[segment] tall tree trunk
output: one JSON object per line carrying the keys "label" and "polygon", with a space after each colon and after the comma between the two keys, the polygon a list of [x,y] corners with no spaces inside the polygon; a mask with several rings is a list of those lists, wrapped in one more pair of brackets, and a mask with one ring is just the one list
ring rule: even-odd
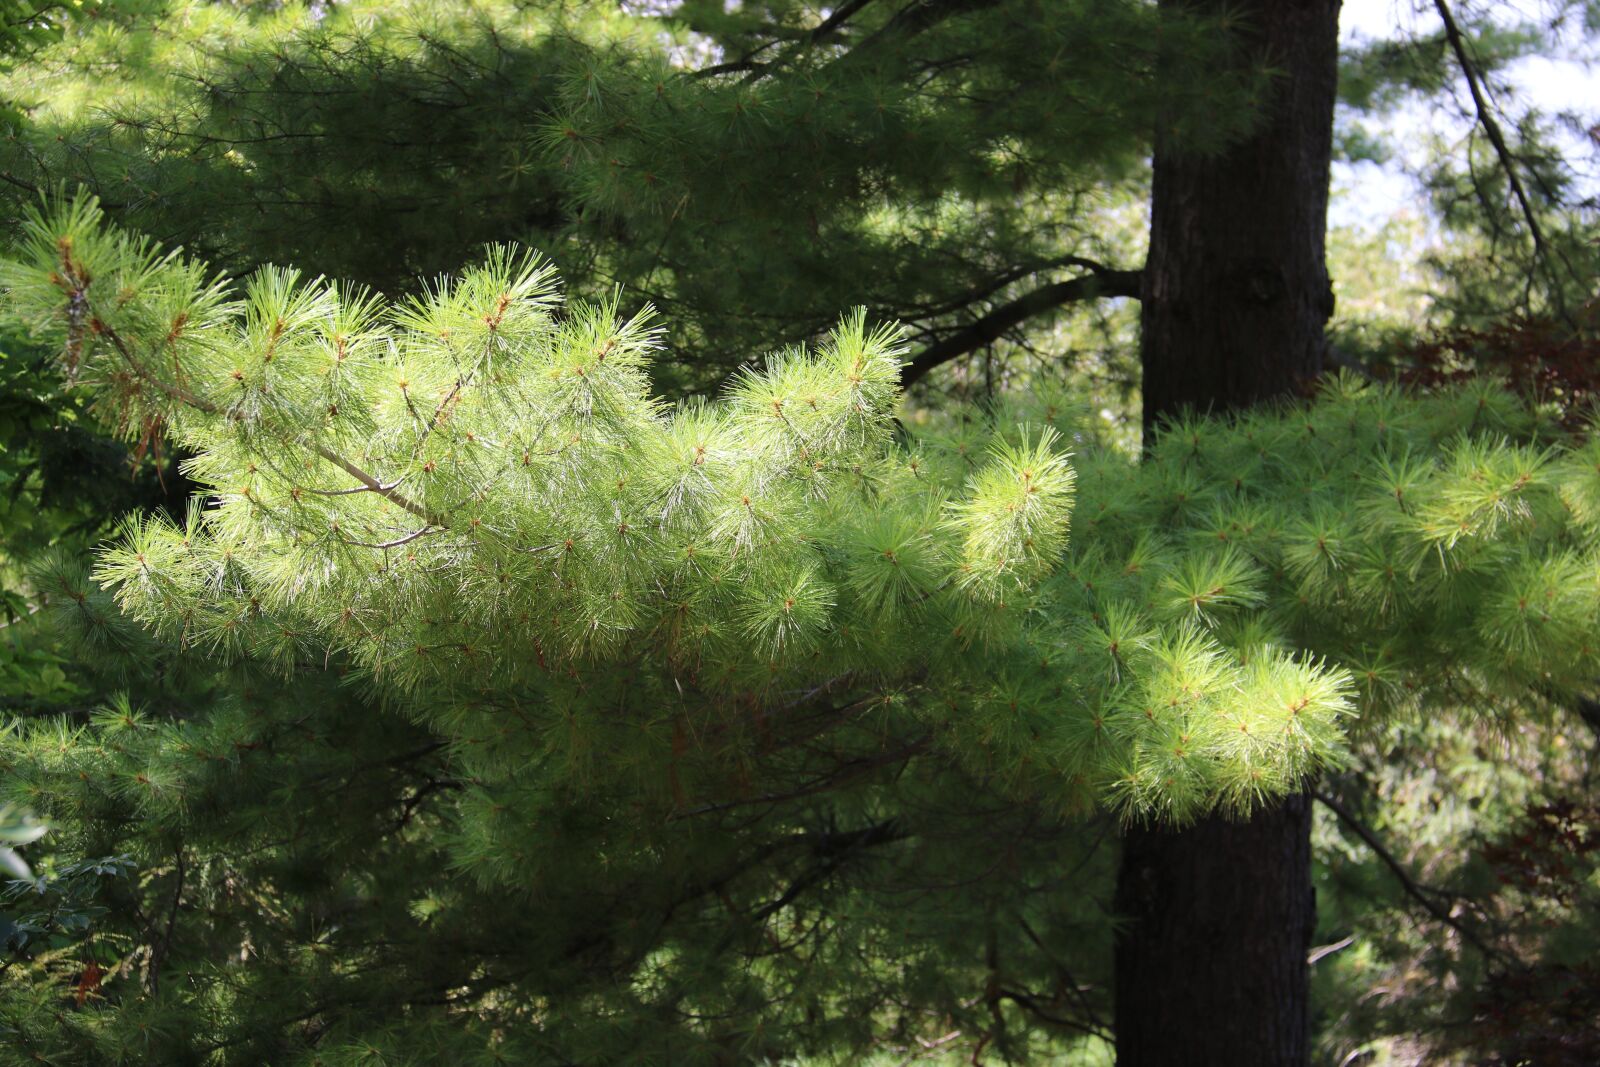
{"label": "tall tree trunk", "polygon": [[1118,1067],[1161,1065],[1192,1067],[1287,1067],[1308,1062],[1308,954],[1314,922],[1313,892],[1310,880],[1310,800],[1301,794],[1242,823],[1213,816],[1177,833],[1138,828],[1125,835],[1114,910],[1126,924],[1116,945],[1115,1030]]}
{"label": "tall tree trunk", "polygon": [[1141,322],[1145,427],[1188,406],[1202,411],[1241,408],[1290,391],[1321,370],[1325,324],[1332,312],[1332,295],[1325,264],[1325,237],[1337,56],[1337,0],[1162,0],[1162,7],[1230,12],[1242,24],[1239,62],[1270,66],[1277,73],[1256,135],[1213,157],[1186,155],[1157,140],[1154,167],[1150,248],[1143,276]]}
{"label": "tall tree trunk", "polygon": [[[1325,263],[1325,235],[1336,74],[1338,0],[1162,0],[1163,6],[1229,11],[1242,27],[1239,62],[1264,64],[1278,72],[1255,135],[1217,156],[1187,156],[1157,140],[1152,201],[1151,247],[1144,273],[1141,316],[1145,430],[1179,410],[1227,411],[1291,392],[1320,371],[1333,300]],[[1125,834],[1115,905],[1123,919],[1116,942],[1115,1025],[1119,1066],[1292,1067],[1309,1062],[1307,955],[1315,921],[1310,874],[1310,803],[1299,795],[1244,822],[1212,817],[1179,832],[1139,826]]]}

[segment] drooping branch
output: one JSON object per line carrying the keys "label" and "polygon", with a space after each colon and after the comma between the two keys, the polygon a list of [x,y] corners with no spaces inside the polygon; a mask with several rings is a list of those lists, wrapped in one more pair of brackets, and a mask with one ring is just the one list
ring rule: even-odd
{"label": "drooping branch", "polygon": [[872,0],[850,0],[842,4],[812,30],[807,38],[808,43],[814,45],[822,42],[839,30],[845,23]]}
{"label": "drooping branch", "polygon": [[926,347],[902,367],[901,386],[909,387],[935,368],[998,340],[1007,331],[1030,318],[1053,310],[1067,303],[1104,297],[1138,297],[1140,292],[1141,271],[1101,268],[1089,274],[1040,287],[994,309],[958,331]]}
{"label": "drooping branch", "polygon": [[1316,800],[1331,811],[1340,821],[1354,832],[1392,873],[1405,893],[1420,905],[1433,917],[1451,928],[1490,959],[1504,963],[1512,962],[1506,953],[1486,942],[1478,933],[1456,918],[1435,898],[1447,895],[1419,883],[1406,868],[1384,845],[1374,832],[1363,823],[1341,802],[1326,792],[1317,791],[1312,794]]}
{"label": "drooping branch", "polygon": [[1111,1032],[1102,1026],[1073,1019],[1050,1010],[1035,994],[1012,988],[1001,988],[996,990],[996,999],[1009,999],[1027,1011],[1034,1017],[1048,1024],[1105,1040],[1111,1039]]}
{"label": "drooping branch", "polygon": [[[777,35],[738,58],[695,70],[691,76],[699,80],[729,73],[750,72],[746,82],[758,79],[770,72],[774,64],[758,61],[756,57],[786,40],[786,35]],[[799,37],[797,44],[803,48],[810,48],[822,43],[840,31],[845,23],[873,0],[849,0],[834,11],[813,29]]]}
{"label": "drooping branch", "polygon": [[[737,73],[745,74],[742,84],[749,84],[767,77],[785,66],[789,60],[841,34],[851,18],[873,0],[848,0],[810,31],[795,37],[773,27],[768,29],[769,39],[738,57],[692,71],[689,77],[702,79]],[[878,29],[868,34],[837,59],[846,63],[875,53],[886,45],[906,42],[949,18],[992,6],[1000,0],[917,0],[895,13]],[[788,41],[790,47],[769,62],[757,58]]]}
{"label": "drooping branch", "polygon": [[875,769],[905,762],[919,755],[927,749],[932,741],[932,735],[924,734],[908,744],[883,754],[865,757],[843,763],[839,768],[815,780],[787,792],[766,794],[738,800],[709,804],[686,810],[673,811],[667,819],[671,822],[756,805],[775,805],[791,800],[821,794],[854,782]]}
{"label": "drooping branch", "polygon": [[851,52],[863,53],[875,47],[898,39],[903,42],[928,30],[949,18],[994,6],[999,0],[921,0],[906,7],[895,15],[880,29],[862,40]]}
{"label": "drooping branch", "polygon": [[[1447,40],[1466,81],[1478,122],[1493,148],[1529,230],[1536,256],[1550,269],[1551,249],[1517,168],[1515,156],[1511,151],[1486,96],[1478,73],[1468,54],[1465,39],[1446,0],[1434,0],[1434,6],[1441,18]],[[1561,313],[1565,317],[1566,311],[1558,286],[1552,286],[1552,294]]]}
{"label": "drooping branch", "polygon": [[798,875],[778,897],[755,910],[751,917],[754,922],[761,922],[785,908],[809,888],[823,882],[860,850],[904,840],[909,836],[894,819],[887,819],[858,831],[838,832],[816,835],[812,850],[818,861],[816,865]]}

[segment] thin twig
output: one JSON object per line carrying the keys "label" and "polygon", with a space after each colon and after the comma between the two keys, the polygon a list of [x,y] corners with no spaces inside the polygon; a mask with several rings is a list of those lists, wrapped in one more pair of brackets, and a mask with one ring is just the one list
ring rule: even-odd
{"label": "thin twig", "polygon": [[159,947],[152,946],[150,961],[149,980],[150,993],[154,995],[158,990],[161,966],[169,954],[186,879],[186,867],[184,861],[184,849],[180,843],[175,860],[175,885]]}
{"label": "thin twig", "polygon": [[[207,414],[221,414],[221,407],[183,387],[166,381],[148,370],[133,354],[128,345],[112,327],[95,318],[90,328],[109,341],[124,361],[141,380],[151,384],[170,398]],[[361,482],[362,486],[433,525],[445,527],[448,523],[408,497],[383,484],[376,478],[340,454],[320,443],[313,443],[308,446],[319,456],[331,462]]]}
{"label": "thin twig", "polygon": [[1404,892],[1418,903],[1433,917],[1452,928],[1471,944],[1492,959],[1509,964],[1516,964],[1515,959],[1503,951],[1487,943],[1476,932],[1456,918],[1433,897],[1449,895],[1418,883],[1406,868],[1383,844],[1379,838],[1346,807],[1330,794],[1315,790],[1313,797],[1330,810],[1366,844],[1398,880]]}
{"label": "thin twig", "polygon": [[381,543],[374,543],[349,540],[344,540],[343,543],[350,546],[384,550],[400,547],[412,542],[430,533],[437,532],[440,528],[429,525],[390,541]]}
{"label": "thin twig", "polygon": [[823,793],[852,782],[873,770],[912,758],[927,748],[932,739],[930,735],[925,735],[912,743],[885,754],[846,763],[841,770],[790,792],[764,795],[747,799],[706,805],[690,809],[677,811],[668,816],[668,822],[755,805],[770,805]]}
{"label": "thin twig", "polygon": [[[1446,0],[1434,0],[1434,5],[1442,20],[1447,40],[1465,77],[1478,119],[1499,160],[1526,222],[1533,242],[1536,257],[1544,261],[1553,278],[1554,271],[1550,266],[1551,252],[1532,204],[1518,171],[1514,155],[1510,150],[1485,94],[1478,74],[1468,54],[1465,41]],[[1559,285],[1552,287],[1552,295],[1563,318],[1568,317]]]}

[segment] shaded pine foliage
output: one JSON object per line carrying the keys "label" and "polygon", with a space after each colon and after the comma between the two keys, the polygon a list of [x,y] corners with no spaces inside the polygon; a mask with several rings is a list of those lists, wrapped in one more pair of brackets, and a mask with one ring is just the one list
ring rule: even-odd
{"label": "shaded pine foliage", "polygon": [[913,328],[919,350],[946,343],[963,356],[1014,327],[988,316],[1008,308],[1034,318],[1094,293],[1134,296],[1138,281],[1103,217],[1121,188],[1141,180],[1156,118],[1198,149],[1218,146],[1248,127],[1259,76],[1219,75],[1230,39],[1205,18],[1158,14],[1150,5],[1040,2],[845,5],[819,26],[810,4],[773,0],[723,12],[690,3],[656,16],[606,5],[452,1],[251,8],[192,1],[110,9],[13,77],[8,89],[27,105],[27,119],[0,148],[0,164],[17,190],[86,183],[122,221],[245,273],[266,262],[307,264],[398,296],[460,265],[488,241],[519,240],[553,257],[576,292],[596,300],[621,283],[629,300],[651,300],[695,366],[655,366],[671,387],[711,388],[754,351],[824,336],[842,308],[862,303]]}

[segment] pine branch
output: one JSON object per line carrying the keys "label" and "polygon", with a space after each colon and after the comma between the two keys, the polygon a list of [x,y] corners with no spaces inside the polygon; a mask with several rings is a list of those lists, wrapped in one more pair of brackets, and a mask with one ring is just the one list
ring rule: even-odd
{"label": "pine branch", "polygon": [[[505,249],[406,307],[341,303],[334,288],[268,270],[237,305],[196,266],[97,230],[91,204],[32,224],[28,263],[5,267],[19,311],[35,323],[68,323],[68,350],[95,361],[94,387],[127,401],[123,365],[168,399],[216,417],[180,423],[202,481],[220,488],[218,504],[184,524],[143,522],[103,556],[94,574],[129,618],[164,639],[290,670],[336,652],[373,674],[385,691],[497,704],[539,734],[546,714],[511,697],[556,675],[580,683],[619,674],[705,724],[695,742],[706,752],[745,751],[765,780],[695,808],[679,799],[667,822],[740,808],[775,809],[902,766],[940,737],[941,751],[990,753],[998,774],[1035,761],[1076,805],[1099,802],[1120,816],[1180,823],[1219,806],[1241,812],[1305,784],[1340,747],[1354,699],[1350,659],[1368,659],[1374,690],[1439,669],[1436,652],[1466,657],[1488,634],[1506,656],[1505,682],[1536,670],[1556,679],[1593,629],[1590,594],[1562,553],[1589,539],[1587,515],[1600,515],[1600,486],[1585,488],[1592,465],[1502,441],[1523,416],[1489,394],[1418,399],[1346,375],[1313,407],[1228,421],[1195,419],[1151,442],[1149,464],[1085,454],[1103,511],[1089,518],[1105,557],[1078,555],[1073,583],[1047,584],[1066,556],[1077,474],[1058,445],[1069,405],[1045,395],[1009,415],[907,429],[903,451],[890,438],[902,367],[898,334],[851,314],[818,350],[785,352],[739,377],[721,399],[668,412],[647,391],[656,328],[643,316],[621,324],[614,306],[574,304],[559,316],[545,276]],[[92,318],[79,284],[60,285],[62,235],[77,239],[100,279],[143,271],[119,310],[166,336],[175,306],[202,309],[204,335],[183,366],[198,381],[254,382],[232,403],[155,375],[131,340]],[[1387,646],[1458,595],[1456,567],[1421,582],[1404,562],[1420,553],[1448,558],[1493,539],[1527,559],[1483,590],[1424,666],[1406,658],[1389,667]],[[1071,297],[1136,290],[1141,275],[1071,258],[1089,273],[1012,300],[917,356],[908,377]],[[1280,608],[1286,602],[1317,610],[1321,632],[1371,634],[1359,647],[1317,645],[1239,658],[1215,632]],[[1070,721],[1048,744],[1021,740],[1032,710],[1077,685],[1092,704],[1107,684],[1121,687],[1102,717]],[[373,466],[410,472],[386,483],[313,436],[333,406],[367,437]],[[1570,495],[1570,541],[1529,540],[1521,515]],[[275,455],[279,445],[313,452],[360,484],[301,495],[311,455]],[[370,560],[445,527],[417,499],[452,500],[464,537]],[[817,744],[871,712],[888,740],[867,747]],[[590,744],[610,712],[581,695],[572,708],[573,744]],[[424,521],[402,523],[350,495],[373,491]],[[1147,543],[1154,523],[1205,535]],[[1350,521],[1401,507],[1415,523]],[[108,620],[78,604],[85,629],[107,634]],[[1162,719],[1138,713],[1142,705],[1179,709]],[[1062,646],[1060,624],[1089,638]],[[1013,430],[1043,419],[1042,435]]]}
{"label": "pine branch", "polygon": [[[95,318],[88,324],[91,330],[109,341],[117,353],[140,380],[155,387],[170,399],[206,414],[217,415],[223,411],[220,406],[175,383],[171,383],[149,371],[134,355],[127,344],[115,329]],[[373,492],[436,527],[447,528],[448,524],[444,519],[430,512],[421,505],[395,490],[393,486],[385,486],[379,480],[339,453],[318,442],[308,445],[317,455],[339,467],[361,483],[361,490]]]}
{"label": "pine branch", "polygon": [[159,940],[151,946],[148,972],[149,992],[153,997],[158,991],[162,964],[170,951],[186,881],[187,871],[184,858],[184,847],[180,841],[175,854],[175,872],[173,893],[167,912],[164,928]]}
{"label": "pine branch", "polygon": [[334,464],[351,475],[367,490],[394,503],[434,527],[448,528],[449,523],[390,486],[385,486],[376,478],[340,454],[319,443],[314,443],[310,446],[316,454]]}
{"label": "pine branch", "polygon": [[[1064,268],[1073,267],[1095,273],[1104,273],[1113,269],[1095,260],[1076,255],[1065,255],[1042,261],[1029,261],[1009,268],[984,279],[978,287],[964,291],[954,297],[934,303],[928,302],[904,305],[903,310],[906,315],[917,319],[930,319],[966,311],[1006,287],[1030,277]],[[968,260],[953,255],[948,257],[949,269],[952,274],[971,274],[977,267]]]}
{"label": "pine branch", "polygon": [[[873,0],[848,0],[809,33],[805,34],[791,54],[802,54],[840,32],[851,17]],[[741,83],[747,85],[766,77],[784,64],[781,60],[768,63],[753,62],[754,57],[778,41],[775,40],[749,53],[738,62],[723,65],[728,72],[737,70],[750,72]]]}
{"label": "pine branch", "polygon": [[904,43],[950,18],[994,6],[1002,0],[919,0],[901,10],[876,32],[862,40],[850,53],[852,57],[892,42]]}
{"label": "pine branch", "polygon": [[1022,1007],[1035,1017],[1051,1025],[1109,1041],[1112,1037],[1111,1032],[1106,1028],[1066,1017],[1050,1011],[1032,994],[1011,988],[1002,988],[996,991],[999,999],[1009,999]]}
{"label": "pine branch", "polygon": [[669,822],[756,805],[774,805],[831,791],[852,783],[873,770],[903,762],[926,750],[932,740],[931,735],[925,735],[908,744],[880,755],[849,761],[841,765],[836,772],[792,790],[780,793],[773,793],[747,799],[705,805],[672,813],[669,817]]}
{"label": "pine branch", "polygon": [[1019,914],[1014,919],[1031,942],[1058,972],[1062,988],[1070,991],[1078,1003],[1079,1009],[1089,1021],[1089,1031],[1106,1037],[1112,1030],[1095,1008],[1083,987],[1063,961],[1048,949],[1043,940],[1023,916]]}
{"label": "pine branch", "polygon": [[1139,297],[1142,273],[1138,271],[1101,268],[1093,273],[1069,280],[1040,287],[991,311],[952,335],[929,345],[903,366],[901,378],[902,387],[909,387],[935,368],[998,340],[1005,332],[1032,317],[1050,312],[1068,303],[1105,297]]}
{"label": "pine branch", "polygon": [[[1434,0],[1434,5],[1442,20],[1447,40],[1467,83],[1478,121],[1491,143],[1529,230],[1537,258],[1545,263],[1547,270],[1554,274],[1551,264],[1552,252],[1520,175],[1515,155],[1510,150],[1481,84],[1480,77],[1468,53],[1464,37],[1446,0]],[[1560,315],[1571,322],[1559,285],[1552,285],[1551,292]]]}
{"label": "pine branch", "polygon": [[824,881],[860,850],[905,840],[908,835],[902,831],[897,822],[891,819],[880,822],[858,831],[825,833],[812,838],[813,852],[819,859],[819,863],[794,879],[786,890],[778,897],[756,910],[750,918],[755,922],[761,922],[791,904],[808,889]]}
{"label": "pine branch", "polygon": [[1330,794],[1320,791],[1313,791],[1314,798],[1330,810],[1366,844],[1395,877],[1404,892],[1437,920],[1453,929],[1488,958],[1509,965],[1514,965],[1518,962],[1506,953],[1485,941],[1477,932],[1456,918],[1435,898],[1450,896],[1442,891],[1420,884],[1372,831],[1344,805]]}
{"label": "pine branch", "polygon": [[[1000,0],[916,0],[893,15],[883,26],[863,39],[840,58],[846,62],[896,40],[907,41],[950,17],[991,6]],[[742,83],[747,85],[764,78],[788,64],[784,56],[769,62],[758,61],[757,56],[786,42],[786,37],[779,35],[735,59],[696,70],[692,76],[699,79],[734,73],[747,73]],[[814,28],[797,39],[787,41],[791,46],[789,54],[802,54],[840,33],[850,19],[873,0],[847,0]]]}
{"label": "pine branch", "polygon": [[808,34],[808,43],[812,45],[820,43],[841,29],[847,20],[874,0],[848,0],[836,9]]}

